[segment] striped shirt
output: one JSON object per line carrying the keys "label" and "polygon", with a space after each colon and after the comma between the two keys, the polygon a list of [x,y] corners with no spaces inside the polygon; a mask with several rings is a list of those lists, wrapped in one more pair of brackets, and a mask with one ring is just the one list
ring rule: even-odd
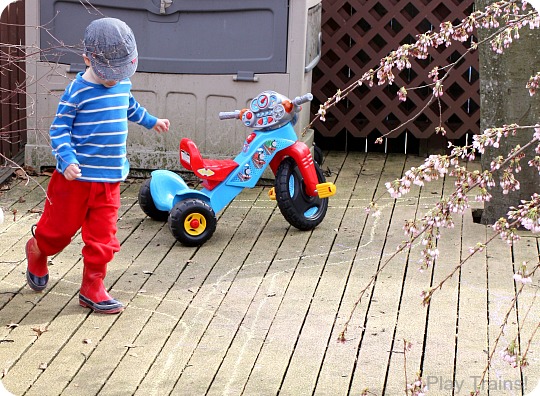
{"label": "striped shirt", "polygon": [[56,169],[62,173],[69,165],[74,163],[79,165],[82,175],[76,180],[95,182],[108,182],[112,183],[125,180],[129,171],[129,163],[126,157],[126,143],[128,132],[128,120],[139,124],[149,129],[156,124],[157,118],[149,114],[135,99],[131,93],[131,83],[129,78],[119,82],[114,86],[109,88],[102,85],[89,82],[82,78],[83,73],[79,73],[73,81],[67,86],[58,106],[57,112],[50,129],[51,144],[53,153],[57,161]]}

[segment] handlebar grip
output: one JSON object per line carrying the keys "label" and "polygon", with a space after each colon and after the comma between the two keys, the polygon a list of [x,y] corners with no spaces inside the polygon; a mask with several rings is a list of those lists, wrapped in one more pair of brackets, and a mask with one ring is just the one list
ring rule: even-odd
{"label": "handlebar grip", "polygon": [[219,114],[219,118],[220,120],[231,119],[239,119],[240,117],[240,110],[234,110],[236,111],[228,112],[220,112]]}
{"label": "handlebar grip", "polygon": [[292,103],[297,106],[310,101],[313,100],[313,96],[311,93],[307,93],[307,94],[300,96],[299,96],[292,100]]}

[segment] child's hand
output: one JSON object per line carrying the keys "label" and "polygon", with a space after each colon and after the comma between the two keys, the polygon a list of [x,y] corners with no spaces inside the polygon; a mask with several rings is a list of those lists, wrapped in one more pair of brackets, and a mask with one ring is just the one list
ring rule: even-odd
{"label": "child's hand", "polygon": [[64,176],[67,180],[71,181],[76,179],[77,178],[82,176],[81,170],[77,164],[73,163],[68,166],[64,171]]}
{"label": "child's hand", "polygon": [[153,129],[159,133],[168,131],[169,130],[170,122],[168,119],[158,119]]}

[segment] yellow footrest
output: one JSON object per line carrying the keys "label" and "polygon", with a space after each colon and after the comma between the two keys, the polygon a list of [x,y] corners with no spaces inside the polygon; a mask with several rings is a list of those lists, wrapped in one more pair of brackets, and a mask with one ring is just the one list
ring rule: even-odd
{"label": "yellow footrest", "polygon": [[330,182],[324,182],[326,183],[321,183],[316,186],[319,198],[327,198],[334,195],[336,192],[336,187],[334,183]]}
{"label": "yellow footrest", "polygon": [[275,188],[273,187],[268,191],[268,195],[271,200],[276,200]]}

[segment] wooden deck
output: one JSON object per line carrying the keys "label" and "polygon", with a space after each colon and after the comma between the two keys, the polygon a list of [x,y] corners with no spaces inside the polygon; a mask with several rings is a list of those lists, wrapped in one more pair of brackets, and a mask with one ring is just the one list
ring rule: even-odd
{"label": "wooden deck", "polygon": [[[431,395],[466,395],[479,379],[516,290],[512,277],[514,267],[525,261],[538,262],[538,239],[527,233],[514,249],[497,240],[463,267],[434,297],[428,309],[421,305],[421,291],[443,279],[476,242],[484,241],[491,229],[473,222],[470,212],[456,219],[455,230],[443,234],[438,246],[442,256],[430,270],[418,271],[419,246],[399,255],[380,273],[352,317],[344,342],[336,342],[361,290],[403,239],[402,221],[422,215],[430,205],[453,189],[453,180],[437,181],[398,200],[382,197],[380,217],[368,216],[363,208],[384,191],[384,182],[400,177],[406,168],[423,163],[423,158],[398,155],[329,152],[323,166],[338,187],[323,224],[310,233],[291,228],[267,195],[267,185],[245,191],[221,213],[214,237],[201,248],[186,248],[175,242],[166,225],[146,218],[136,202],[140,180],[124,182],[118,236],[123,247],[109,267],[106,283],[115,297],[128,305],[124,313],[114,316],[94,314],[78,305],[78,290],[82,272],[80,235],[60,254],[51,258],[49,287],[42,293],[34,293],[26,286],[24,246],[43,206],[48,176],[35,177],[39,184],[18,179],[1,188],[0,204],[7,216],[0,228],[0,380],[15,395],[357,395],[367,387],[371,395],[403,395],[405,386],[404,356],[409,383],[420,369]],[[529,353],[530,368],[514,369],[501,361],[496,351],[482,394],[497,395],[527,395],[540,380],[540,343],[535,339]],[[540,319],[538,305],[529,310],[538,289],[537,280],[520,297],[499,345],[506,346],[514,337],[519,324],[523,348]],[[404,355],[403,339],[412,343],[412,349]]]}

